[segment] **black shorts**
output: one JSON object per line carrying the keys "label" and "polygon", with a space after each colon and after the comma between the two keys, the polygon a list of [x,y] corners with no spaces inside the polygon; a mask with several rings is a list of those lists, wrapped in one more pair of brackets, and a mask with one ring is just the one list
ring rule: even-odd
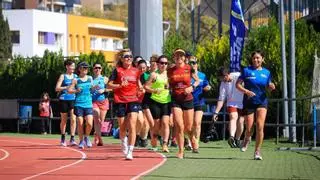
{"label": "black shorts", "polygon": [[204,105],[198,105],[194,106],[194,111],[202,111],[202,112],[206,111],[206,106]]}
{"label": "black shorts", "polygon": [[74,107],[75,101],[73,100],[59,100],[60,113],[67,113],[71,110],[75,108]]}
{"label": "black shorts", "polygon": [[254,113],[255,113],[258,108],[266,108],[266,110],[268,105],[266,104],[244,104],[243,111],[242,110],[243,115],[248,115]]}
{"label": "black shorts", "polygon": [[141,107],[138,102],[131,102],[129,103],[115,103],[114,105],[116,113],[116,116],[119,117],[125,117],[128,113],[135,112],[139,112],[139,106]]}
{"label": "black shorts", "polygon": [[162,116],[170,116],[171,112],[171,110],[170,103],[168,103],[162,104],[152,100],[152,103],[150,105],[150,109],[153,119],[161,119]]}
{"label": "black shorts", "polygon": [[150,104],[151,100],[150,95],[149,96],[147,95],[146,94],[142,102],[142,109],[149,109],[150,108]]}
{"label": "black shorts", "polygon": [[172,100],[172,107],[177,107],[183,109],[181,110],[186,110],[193,109],[194,107],[193,100],[183,102],[179,102],[174,100]]}

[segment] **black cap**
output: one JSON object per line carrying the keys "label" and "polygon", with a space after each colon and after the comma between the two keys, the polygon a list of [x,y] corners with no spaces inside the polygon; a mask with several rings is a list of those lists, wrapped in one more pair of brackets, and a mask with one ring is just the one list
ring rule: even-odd
{"label": "black cap", "polygon": [[188,57],[192,56],[192,53],[190,51],[186,51],[186,57]]}
{"label": "black cap", "polygon": [[89,65],[85,62],[80,62],[80,64],[79,62],[77,66],[78,68],[83,67],[87,67],[88,69]]}

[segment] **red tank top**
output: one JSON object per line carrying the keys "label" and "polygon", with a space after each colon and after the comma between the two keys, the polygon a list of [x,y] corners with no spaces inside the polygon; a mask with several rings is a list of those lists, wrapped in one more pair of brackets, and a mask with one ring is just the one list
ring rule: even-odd
{"label": "red tank top", "polygon": [[120,67],[118,67],[116,68],[117,72],[117,76],[115,82],[115,83],[120,84],[124,81],[128,81],[128,85],[114,90],[114,99],[115,103],[121,103],[138,102],[137,91],[138,93],[138,85],[137,85],[140,75],[140,73],[138,69],[133,67],[131,67],[127,69]]}
{"label": "red tank top", "polygon": [[184,92],[185,89],[191,86],[191,67],[188,65],[184,65],[183,67],[179,67],[175,66],[169,69],[168,71],[168,75],[171,91],[172,89],[172,98],[177,101],[180,102],[184,102],[193,100],[193,98],[192,93],[186,94]]}

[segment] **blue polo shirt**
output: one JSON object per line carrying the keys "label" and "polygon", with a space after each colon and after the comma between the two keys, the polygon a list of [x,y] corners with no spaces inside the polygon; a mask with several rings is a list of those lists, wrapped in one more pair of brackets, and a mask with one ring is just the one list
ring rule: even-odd
{"label": "blue polo shirt", "polygon": [[270,71],[265,68],[263,68],[259,70],[251,66],[244,68],[242,73],[239,78],[239,79],[243,80],[245,88],[255,93],[256,95],[252,97],[251,98],[246,95],[244,95],[244,97],[243,101],[244,105],[252,104],[257,105],[267,105],[268,103],[266,95],[266,89],[271,81],[271,76]]}

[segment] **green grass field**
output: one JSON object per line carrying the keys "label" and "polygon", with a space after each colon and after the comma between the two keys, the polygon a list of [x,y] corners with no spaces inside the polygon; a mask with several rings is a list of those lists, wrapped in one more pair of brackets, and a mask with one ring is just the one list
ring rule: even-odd
{"label": "green grass field", "polygon": [[[238,149],[230,149],[226,141],[218,141],[200,145],[200,154],[194,154],[190,152],[186,152],[186,158],[181,160],[174,157],[178,149],[175,148],[171,148],[171,153],[165,154],[168,159],[164,165],[143,178],[147,180],[159,179],[250,179],[265,180],[300,179],[320,179],[320,151],[301,151],[297,152],[291,151],[278,151],[277,147],[291,147],[295,144],[283,143],[276,145],[272,140],[267,140],[264,144],[262,150],[263,161],[253,161],[254,142],[251,143],[247,152],[242,152]],[[52,138],[60,139],[58,135],[35,135],[23,134],[1,133],[0,136],[14,136]],[[119,143],[119,140],[108,137],[104,137],[105,143]]]}

